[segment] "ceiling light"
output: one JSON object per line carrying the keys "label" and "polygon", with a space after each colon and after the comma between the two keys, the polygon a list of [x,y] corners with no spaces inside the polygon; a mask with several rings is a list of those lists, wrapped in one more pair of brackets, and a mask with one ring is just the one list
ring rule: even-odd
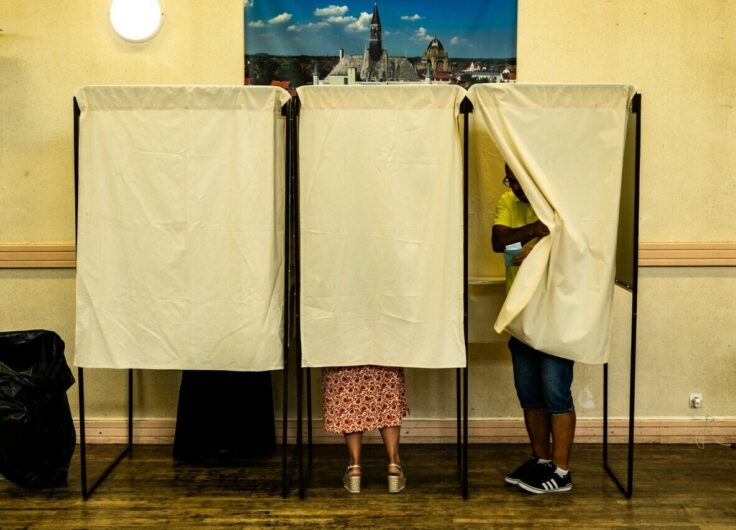
{"label": "ceiling light", "polygon": [[158,0],[112,0],[109,11],[110,21],[116,33],[122,38],[131,42],[145,42],[154,37],[160,29],[163,21],[163,13]]}

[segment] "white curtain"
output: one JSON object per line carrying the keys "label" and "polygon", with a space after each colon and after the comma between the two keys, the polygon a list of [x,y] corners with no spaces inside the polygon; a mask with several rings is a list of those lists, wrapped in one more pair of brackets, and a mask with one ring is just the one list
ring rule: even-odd
{"label": "white curtain", "polygon": [[328,366],[376,365],[430,368],[460,367],[466,364],[463,330],[462,141],[458,126],[459,105],[466,92],[455,86],[406,85],[301,87],[298,91],[301,102],[299,157],[300,170],[301,318],[303,365],[311,367]]}
{"label": "white curtain", "polygon": [[279,109],[290,97],[285,90],[269,87],[84,87],[75,94],[80,107],[78,244],[77,251],[77,315],[75,365],[85,367],[256,371],[282,369],[284,193],[284,122]]}
{"label": "white curtain", "polygon": [[540,241],[522,265],[495,324],[496,332],[507,331],[535,348],[557,356],[587,363],[606,363],[609,354],[620,188],[627,119],[635,87],[612,85],[484,85],[473,85],[468,94],[474,106],[473,117],[483,121],[518,180],[540,220],[549,227],[551,234]]}

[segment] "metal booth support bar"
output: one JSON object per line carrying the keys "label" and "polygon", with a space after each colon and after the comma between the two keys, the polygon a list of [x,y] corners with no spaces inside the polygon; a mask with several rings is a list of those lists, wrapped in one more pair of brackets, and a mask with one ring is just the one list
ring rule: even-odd
{"label": "metal booth support bar", "polygon": [[[290,342],[289,349],[294,351],[296,378],[297,423],[296,428],[296,442],[298,485],[300,498],[304,497],[306,489],[306,478],[309,470],[305,470],[303,453],[304,437],[304,370],[301,365],[302,359],[300,324],[300,257],[299,218],[299,184],[298,177],[299,167],[298,163],[299,147],[298,126],[300,107],[300,100],[296,96],[291,99],[289,106],[288,156],[290,161],[289,194],[290,228],[291,278],[292,276],[290,316],[294,321],[290,332]],[[306,368],[308,463],[311,469],[313,454],[312,407],[311,392],[311,370]],[[284,425],[286,425],[287,415],[284,411]],[[285,379],[284,386],[288,385]]]}
{"label": "metal booth support bar", "polygon": [[[84,378],[84,371],[82,367],[78,367],[78,381],[80,425],[80,461],[82,496],[86,501],[123,458],[131,453],[133,445],[133,369],[128,370],[128,432],[126,448],[106,467],[98,478],[89,487],[88,480],[88,471],[86,435]],[[76,244],[78,221],[79,159],[79,128],[80,110],[76,98],[73,98],[74,147],[74,178],[75,200],[75,248]]]}
{"label": "metal booth support bar", "polygon": [[286,498],[289,492],[288,453],[287,437],[288,433],[288,411],[289,355],[292,340],[292,329],[291,314],[293,290],[291,283],[291,251],[290,232],[292,196],[291,181],[294,168],[294,160],[291,153],[292,102],[288,101],[282,108],[282,116],[286,118],[285,129],[285,187],[286,201],[284,207],[284,225],[285,229],[284,240],[284,324],[283,347],[282,398],[282,497]]}
{"label": "metal booth support bar", "polygon": [[299,187],[299,118],[301,105],[299,99],[296,95],[292,100],[291,127],[291,155],[293,159],[293,169],[291,182],[292,196],[292,231],[291,235],[294,259],[293,267],[294,281],[294,340],[296,373],[297,411],[296,437],[298,481],[299,497],[304,499],[307,485],[306,479],[311,469],[313,453],[311,385],[311,369],[306,368],[307,416],[308,470],[305,470],[304,461],[304,383],[305,370],[302,366],[302,356],[300,310],[300,283],[301,275],[300,242]]}
{"label": "metal booth support bar", "polygon": [[[458,397],[460,398],[460,387],[462,387],[462,420],[460,413],[460,399],[458,403],[458,445],[459,449],[458,458],[460,465],[461,489],[463,498],[468,499],[468,459],[469,447],[468,398],[469,369],[468,336],[468,211],[469,179],[469,116],[473,111],[473,105],[467,97],[461,102],[460,111],[463,115],[463,261],[463,307],[464,335],[466,358],[466,364],[464,368],[457,370],[457,377]],[[460,436],[460,427],[462,423],[462,436]],[[462,384],[460,380],[460,372],[462,372]]]}
{"label": "metal booth support bar", "polygon": [[634,195],[634,206],[633,245],[632,259],[633,271],[632,286],[621,285],[632,293],[631,320],[630,367],[628,440],[627,455],[627,472],[626,487],[610,467],[608,457],[608,399],[609,395],[608,374],[608,363],[604,364],[603,371],[604,402],[603,425],[603,462],[605,470],[626,498],[631,498],[633,494],[634,435],[635,411],[635,391],[637,328],[638,277],[639,220],[640,207],[640,165],[641,143],[641,94],[636,94],[632,101],[632,113],[636,114],[635,142]]}
{"label": "metal booth support bar", "polygon": [[128,433],[126,446],[123,450],[104,470],[91,486],[88,486],[87,457],[86,450],[86,432],[85,417],[83,368],[79,367],[78,372],[79,394],[80,422],[80,446],[82,495],[84,500],[88,499],[96,489],[107,477],[123,458],[132,453],[133,443],[133,369],[128,369]]}

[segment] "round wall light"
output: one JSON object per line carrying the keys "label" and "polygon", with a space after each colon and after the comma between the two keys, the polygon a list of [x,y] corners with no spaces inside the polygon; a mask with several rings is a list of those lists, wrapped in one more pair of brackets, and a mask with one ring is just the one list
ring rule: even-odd
{"label": "round wall light", "polygon": [[158,0],[112,0],[109,12],[110,20],[114,30],[120,37],[128,41],[138,43],[150,40],[159,32],[163,22],[163,13]]}

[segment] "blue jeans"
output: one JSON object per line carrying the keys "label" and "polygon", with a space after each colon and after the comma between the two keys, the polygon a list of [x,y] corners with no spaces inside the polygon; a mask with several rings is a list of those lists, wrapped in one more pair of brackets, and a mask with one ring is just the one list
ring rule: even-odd
{"label": "blue jeans", "polygon": [[535,349],[513,337],[509,340],[509,346],[512,356],[515,386],[519,400],[523,409],[535,409],[544,408],[546,412],[552,415],[566,414],[574,411],[571,389],[573,377],[573,361],[549,355]]}

